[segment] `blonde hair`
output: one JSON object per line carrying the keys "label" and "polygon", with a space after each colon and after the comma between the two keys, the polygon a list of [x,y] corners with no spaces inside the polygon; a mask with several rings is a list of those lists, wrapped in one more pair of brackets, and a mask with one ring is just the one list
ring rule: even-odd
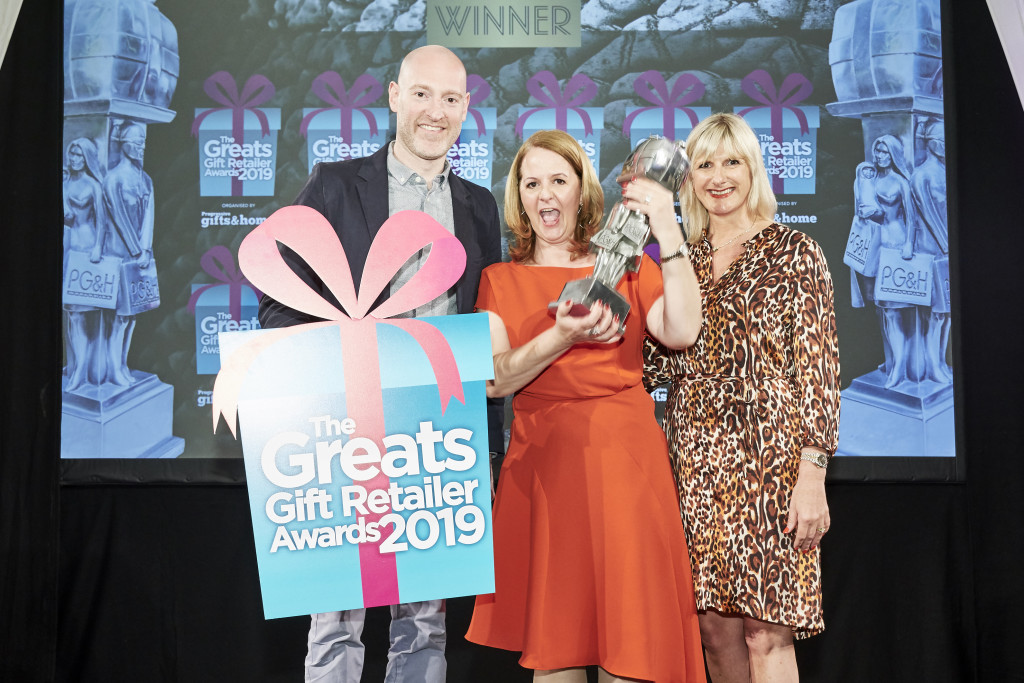
{"label": "blonde hair", "polygon": [[[751,186],[746,203],[749,213],[756,219],[773,220],[777,209],[777,202],[772,190],[757,137],[746,121],[737,115],[729,113],[716,113],[700,122],[686,139],[686,151],[693,168],[715,156],[720,146],[729,157],[742,160],[750,170]],[[691,176],[683,185],[679,195],[681,212],[688,241],[693,244],[701,239],[709,223],[709,214],[697,198]]]}
{"label": "blonde hair", "polygon": [[535,245],[535,235],[522,203],[520,192],[521,168],[523,158],[531,149],[538,148],[554,152],[567,161],[579,180],[581,188],[581,205],[571,240],[570,250],[574,258],[587,254],[590,237],[598,230],[603,215],[604,195],[592,163],[576,139],[561,130],[545,130],[534,133],[522,144],[513,160],[507,180],[504,197],[504,211],[506,223],[516,242],[509,249],[510,258],[517,262],[529,261],[533,256]]}

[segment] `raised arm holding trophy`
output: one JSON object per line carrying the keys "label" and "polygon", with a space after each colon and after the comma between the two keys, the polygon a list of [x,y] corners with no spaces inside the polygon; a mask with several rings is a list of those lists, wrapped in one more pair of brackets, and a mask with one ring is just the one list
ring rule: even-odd
{"label": "raised arm holding trophy", "polygon": [[[614,289],[627,271],[636,272],[640,266],[642,253],[651,231],[649,218],[635,208],[628,208],[625,202],[618,202],[611,209],[604,227],[593,235],[590,242],[591,248],[597,255],[593,275],[567,283],[557,301],[549,304],[552,311],[563,301],[570,300],[575,302],[571,313],[578,316],[586,315],[592,302],[599,301],[607,305],[623,326],[630,307],[624,297]],[[658,136],[651,136],[639,143],[624,162],[619,178],[620,182],[644,176],[674,193],[677,193],[690,170],[683,143]],[[684,241],[678,254],[684,255],[687,249]],[[646,204],[650,204],[650,196],[646,195]]]}

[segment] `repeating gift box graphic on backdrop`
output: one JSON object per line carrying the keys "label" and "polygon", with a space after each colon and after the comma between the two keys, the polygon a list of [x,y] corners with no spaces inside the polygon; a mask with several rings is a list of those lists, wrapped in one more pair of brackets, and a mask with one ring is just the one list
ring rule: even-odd
{"label": "repeating gift box graphic on backdrop", "polygon": [[705,95],[705,86],[696,75],[684,72],[677,75],[670,87],[659,71],[649,70],[639,75],[634,82],[634,90],[640,98],[651,104],[643,107],[627,106],[623,129],[624,135],[628,136],[632,148],[653,134],[675,140],[685,140],[695,125],[712,113],[710,107],[688,107]]}
{"label": "repeating gift box graphic on backdrop", "polygon": [[470,106],[458,140],[447,155],[453,173],[464,179],[490,189],[493,179],[492,168],[494,144],[493,140],[496,123],[496,108],[475,106],[488,98],[491,92],[491,86],[478,74],[468,74],[467,79],[467,89],[470,94]]}
{"label": "repeating gift box graphic on backdrop", "polygon": [[277,135],[280,128],[280,109],[258,107],[275,96],[275,88],[268,78],[258,74],[248,78],[240,94],[234,77],[226,71],[218,71],[204,82],[204,92],[221,107],[196,109],[191,134],[199,140],[200,196],[273,196],[275,191],[277,144]]}
{"label": "repeating gift box graphic on backdrop", "polygon": [[[221,334],[222,366],[213,393],[214,425],[222,414],[233,433],[238,415],[264,609],[267,618],[494,592],[490,508],[490,477],[485,384],[494,375],[486,314],[412,318],[393,318],[429,301],[455,283],[464,271],[466,256],[460,241],[425,213],[405,210],[390,217],[381,227],[368,254],[357,296],[345,252],[327,220],[309,207],[293,206],[278,210],[244,239],[239,249],[239,265],[254,285],[285,305],[325,321],[283,328]],[[342,305],[337,309],[297,277],[281,256],[278,243],[288,247],[314,270]],[[429,247],[426,261],[414,277],[375,309],[374,302],[407,258]]]}
{"label": "repeating gift box graphic on backdrop", "polygon": [[200,259],[200,264],[204,272],[218,282],[207,284],[192,284],[187,310],[195,315],[196,361],[196,374],[216,374],[220,369],[219,332],[260,330],[258,319],[258,293],[236,267],[234,256],[228,247],[217,245],[208,250]]}
{"label": "repeating gift box graphic on backdrop", "polygon": [[362,74],[353,81],[351,87],[347,88],[343,77],[334,71],[325,71],[314,79],[311,89],[327,106],[315,108],[304,108],[299,132],[307,139],[308,170],[312,171],[316,163],[337,161],[368,156],[374,153],[387,143],[389,128],[389,107],[371,107],[380,97],[383,92],[383,85],[370,74]]}
{"label": "repeating gift box graphic on backdrop", "polygon": [[797,106],[814,91],[811,83],[803,74],[791,73],[784,78],[781,87],[777,89],[770,74],[763,70],[754,70],[743,79],[741,85],[744,93],[761,104],[734,108],[734,112],[745,118],[759,139],[766,168],[771,179],[773,192],[777,194],[815,194],[817,152],[817,130],[820,124],[818,106]]}
{"label": "repeating gift box graphic on backdrop", "polygon": [[565,81],[564,89],[560,86],[557,78],[551,71],[540,71],[527,81],[527,90],[534,98],[545,105],[528,109],[517,117],[516,133],[524,140],[537,131],[555,129],[567,132],[578,140],[600,176],[600,163],[601,133],[604,123],[602,107],[582,107],[597,95],[598,89],[596,83],[583,73],[577,73]]}

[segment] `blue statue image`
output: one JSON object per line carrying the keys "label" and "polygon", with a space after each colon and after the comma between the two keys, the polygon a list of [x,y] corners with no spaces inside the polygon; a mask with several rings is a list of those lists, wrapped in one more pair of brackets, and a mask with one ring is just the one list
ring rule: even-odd
{"label": "blue statue image", "polygon": [[155,213],[153,181],[143,168],[148,124],[170,122],[176,113],[168,108],[178,78],[177,30],[150,0],[64,0],[64,152],[64,277],[62,296],[66,364],[62,380],[61,458],[172,458],[183,454],[184,440],[173,435],[174,387],[142,368],[129,369],[128,358],[138,315],[160,306],[156,266],[153,253]]}
{"label": "blue statue image", "polygon": [[918,328],[926,378],[944,384],[952,382],[952,371],[945,359],[950,335],[950,308],[948,294],[948,262],[949,246],[947,218],[944,125],[941,120],[930,120],[922,126],[922,138],[925,145],[926,158],[915,170],[911,178],[912,194],[917,215],[919,219],[915,243],[915,252],[932,255],[936,276],[930,306],[918,306]]}
{"label": "blue statue image", "polygon": [[[877,221],[879,246],[898,250],[903,259],[910,260],[914,254],[914,233],[917,220],[912,195],[909,167],[906,161],[902,143],[893,135],[882,135],[873,142],[871,149],[872,160],[859,166],[854,188],[858,219]],[[878,312],[882,331],[885,361],[882,368],[886,376],[885,388],[892,388],[908,379],[908,356],[915,326],[913,304],[874,299],[874,278],[851,270],[854,307],[863,307],[866,300],[873,301]],[[877,262],[869,265],[867,272],[877,273]]]}
{"label": "blue statue image", "polygon": [[[99,263],[101,259],[103,230],[105,219],[102,190],[102,173],[96,144],[88,138],[76,138],[66,146],[63,191],[64,227],[63,247],[65,272],[68,265],[68,257],[72,250],[87,253],[92,263]],[[100,384],[104,372],[98,347],[101,327],[100,309],[80,303],[64,303],[65,316],[66,391],[74,391],[86,384]]]}
{"label": "blue statue image", "polygon": [[[156,277],[152,251],[154,222],[153,185],[151,177],[142,169],[146,138],[145,127],[135,123],[127,123],[121,128],[117,139],[121,142],[122,159],[106,176],[103,182],[103,199],[108,218],[108,233],[104,242],[104,254],[118,257],[123,264],[134,264],[138,270],[122,269],[122,278],[133,272],[143,276],[151,275],[143,280],[155,289]],[[103,311],[108,320],[107,357],[109,381],[119,386],[128,386],[134,381],[127,364],[127,357],[138,311],[127,300],[127,292],[122,288],[116,310]]]}

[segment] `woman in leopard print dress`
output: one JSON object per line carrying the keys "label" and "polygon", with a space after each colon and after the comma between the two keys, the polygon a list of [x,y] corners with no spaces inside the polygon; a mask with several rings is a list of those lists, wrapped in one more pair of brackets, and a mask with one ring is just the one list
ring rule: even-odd
{"label": "woman in leopard print dress", "polygon": [[695,346],[674,353],[648,345],[647,366],[649,382],[671,381],[664,420],[679,490],[694,579],[702,637],[708,669],[715,683],[756,680],[798,680],[793,640],[822,631],[819,544],[830,524],[824,484],[826,463],[836,447],[839,410],[839,369],[831,277],[819,246],[808,236],[772,221],[776,207],[756,136],[743,119],[731,114],[716,114],[701,122],[687,139],[687,151],[693,167],[679,198],[692,244],[692,263],[701,286],[704,324]]}

